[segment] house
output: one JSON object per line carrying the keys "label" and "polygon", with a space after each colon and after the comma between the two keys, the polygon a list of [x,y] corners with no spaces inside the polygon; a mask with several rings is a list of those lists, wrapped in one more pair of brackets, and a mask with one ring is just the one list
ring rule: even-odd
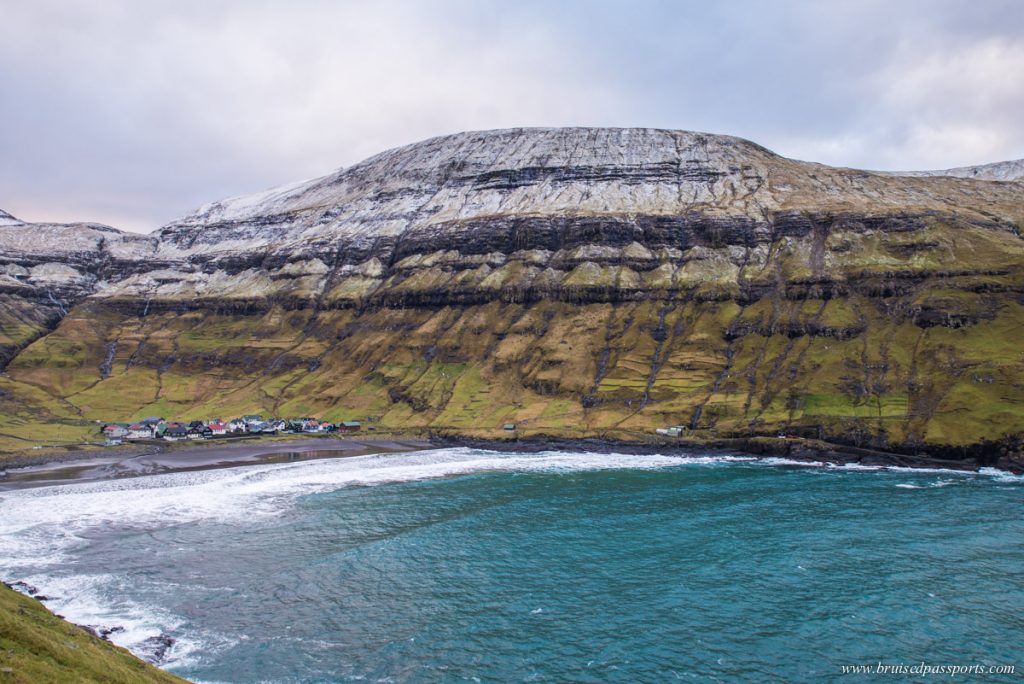
{"label": "house", "polygon": [[210,422],[207,426],[211,432],[213,436],[221,436],[227,433],[228,426],[218,420]]}
{"label": "house", "polygon": [[514,423],[505,423],[503,426],[503,430],[508,431],[515,431],[516,429],[516,424]]}
{"label": "house", "polygon": [[258,415],[245,415],[242,419],[246,426],[251,426],[261,424],[265,422],[262,416]]}
{"label": "house", "polygon": [[103,435],[108,439],[122,439],[128,436],[129,431],[126,425],[119,424],[107,424],[102,429]]}
{"label": "house", "polygon": [[361,423],[358,421],[343,421],[342,423],[338,424],[337,431],[342,432],[353,432],[361,430]]}
{"label": "house", "polygon": [[163,438],[168,441],[176,441],[188,439],[189,435],[189,431],[186,426],[176,423],[172,423],[167,426],[163,434]]}
{"label": "house", "polygon": [[235,419],[230,421],[227,425],[227,431],[231,433],[241,433],[246,432],[247,428],[245,421],[242,419]]}
{"label": "house", "polygon": [[199,421],[192,421],[194,422],[187,427],[187,435],[188,439],[202,439],[212,436],[212,430],[206,425]]}
{"label": "house", "polygon": [[330,423],[320,421],[316,419],[304,419],[302,426],[302,431],[308,433],[317,433],[327,431],[330,426]]}
{"label": "house", "polygon": [[155,426],[165,422],[165,419],[161,417],[151,416],[143,419],[139,422],[144,425]]}
{"label": "house", "polygon": [[137,423],[128,426],[126,435],[124,436],[128,439],[149,439],[153,437],[153,429],[149,424]]}

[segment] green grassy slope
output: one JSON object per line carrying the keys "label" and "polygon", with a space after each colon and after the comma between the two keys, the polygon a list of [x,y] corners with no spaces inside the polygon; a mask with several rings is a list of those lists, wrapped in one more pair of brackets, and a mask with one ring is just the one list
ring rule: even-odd
{"label": "green grassy slope", "polygon": [[[876,301],[854,297],[841,300],[763,300],[747,307],[733,302],[674,301],[577,304],[544,301],[529,305],[494,302],[480,306],[401,310],[297,312],[275,308],[265,313],[229,316],[207,312],[127,317],[105,308],[79,307],[56,331],[20,354],[0,389],[21,402],[4,428],[10,446],[45,435],[73,440],[94,429],[93,420],[125,420],[151,414],[191,418],[245,414],[318,415],[334,421],[380,415],[382,426],[398,428],[493,429],[510,420],[531,431],[595,434],[605,430],[641,430],[681,423],[727,435],[819,430],[824,437],[877,446],[899,444],[962,445],[1011,435],[1024,429],[1024,360],[1016,338],[1024,324],[1024,308],[1013,296],[969,295],[996,312],[992,319],[957,328],[919,326],[907,318],[894,317]],[[99,369],[110,348],[115,349],[110,374],[105,379]],[[739,337],[735,331],[752,321],[756,324]]]}
{"label": "green grassy slope", "polygon": [[93,636],[49,612],[39,601],[20,594],[0,584],[0,681],[13,684],[72,684],[141,684],[150,683],[169,684],[186,682],[136,658],[125,650]]}

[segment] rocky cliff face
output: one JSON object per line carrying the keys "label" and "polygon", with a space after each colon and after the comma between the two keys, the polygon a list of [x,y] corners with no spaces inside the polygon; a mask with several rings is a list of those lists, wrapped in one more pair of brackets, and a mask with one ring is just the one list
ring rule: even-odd
{"label": "rocky cliff face", "polygon": [[1022,323],[1024,183],[949,176],[898,176],[791,161],[740,138],[647,129],[518,129],[453,135],[392,150],[320,179],[208,205],[145,238],[131,238],[93,226],[74,226],[74,247],[57,253],[0,245],[0,262],[29,271],[9,278],[46,292],[33,267],[75,269],[78,303],[55,330],[18,353],[8,367],[9,396],[26,390],[54,416],[114,418],[152,412],[225,415],[256,410],[347,417],[380,416],[385,424],[474,429],[513,420],[540,431],[595,433],[683,423],[714,434],[802,432],[888,448],[951,450],[1024,431],[1024,366],[1012,331]]}
{"label": "rocky cliff face", "polygon": [[146,267],[157,243],[156,239],[126,234],[107,226],[96,224],[27,224],[0,210],[0,370],[21,348],[53,329],[73,306],[86,297],[105,288],[108,284]]}

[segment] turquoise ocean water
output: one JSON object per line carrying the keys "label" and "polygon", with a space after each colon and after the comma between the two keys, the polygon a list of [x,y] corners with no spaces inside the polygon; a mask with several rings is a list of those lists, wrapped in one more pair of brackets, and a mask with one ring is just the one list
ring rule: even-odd
{"label": "turquoise ocean water", "polygon": [[639,456],[550,452],[529,455],[452,449],[408,454],[274,464],[0,493],[0,578],[27,581],[54,598],[51,608],[82,624],[122,628],[112,639],[141,653],[151,652],[153,635],[165,634],[177,640],[161,666],[198,682],[479,681],[689,681],[766,682],[871,681],[867,675],[843,675],[844,664],[1017,665],[1017,676],[931,677],[920,681],[1018,681],[1024,662],[1024,479],[993,472],[979,475],[798,466],[740,458]]}

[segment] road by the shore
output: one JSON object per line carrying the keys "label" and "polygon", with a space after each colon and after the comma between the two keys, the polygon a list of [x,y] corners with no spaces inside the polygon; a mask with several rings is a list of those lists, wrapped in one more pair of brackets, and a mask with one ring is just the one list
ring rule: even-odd
{"label": "road by the shore", "polygon": [[192,471],[246,465],[304,460],[319,458],[347,457],[383,453],[401,453],[429,448],[433,445],[427,440],[411,438],[311,438],[284,440],[237,440],[229,442],[203,442],[172,449],[163,449],[158,445],[139,445],[115,452],[90,455],[67,454],[61,457],[18,467],[8,467],[0,479],[0,491],[63,484],[182,471]]}

